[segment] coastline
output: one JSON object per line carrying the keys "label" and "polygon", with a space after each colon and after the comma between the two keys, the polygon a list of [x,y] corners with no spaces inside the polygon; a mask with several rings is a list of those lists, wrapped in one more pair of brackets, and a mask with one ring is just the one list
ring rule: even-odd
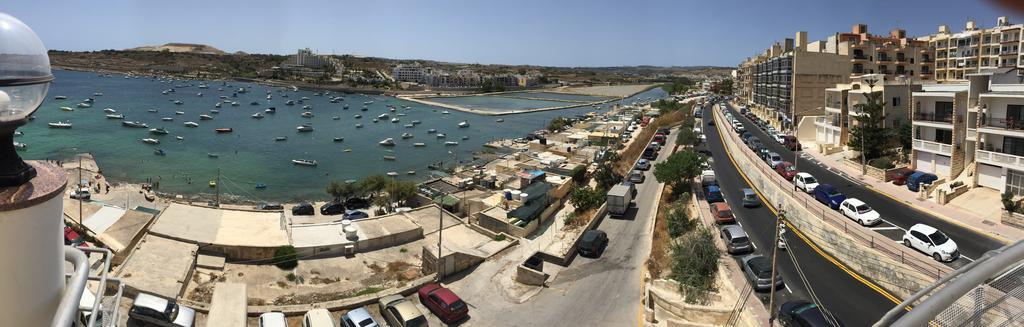
{"label": "coastline", "polygon": [[[488,116],[499,116],[566,109],[605,104],[622,100],[650,90],[660,86],[659,84],[650,84],[641,89],[633,91],[625,95],[612,97],[608,99],[591,102],[586,102],[575,100],[556,100],[563,102],[572,103],[567,105],[538,108],[520,109],[499,112],[469,108],[451,104],[448,104],[427,100],[433,98],[446,98],[470,96],[500,96],[511,93],[519,93],[524,91],[511,91],[484,93],[469,95],[396,95],[395,97],[401,99],[426,105],[435,106],[458,111]],[[556,89],[550,90],[542,90],[545,92],[568,94],[598,96],[608,96],[567,91]],[[534,98],[538,100],[549,100],[551,99]]]}

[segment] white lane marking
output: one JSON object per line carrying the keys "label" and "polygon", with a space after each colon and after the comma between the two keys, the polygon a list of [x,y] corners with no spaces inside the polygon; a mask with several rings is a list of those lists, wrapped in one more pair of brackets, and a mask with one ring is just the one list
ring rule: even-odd
{"label": "white lane marking", "polygon": [[788,288],[788,284],[784,284],[784,288],[787,289],[785,290],[791,294],[793,293],[789,287]]}
{"label": "white lane marking", "polygon": [[974,262],[975,260],[966,256],[961,254],[960,257],[964,259],[969,260],[969,261]]}
{"label": "white lane marking", "polygon": [[895,227],[899,229],[900,230],[906,231],[907,230],[891,222],[884,219],[879,219],[883,222],[890,225]]}
{"label": "white lane marking", "polygon": [[875,227],[869,228],[876,231],[887,230],[902,230],[902,228],[895,226],[891,226],[893,227]]}

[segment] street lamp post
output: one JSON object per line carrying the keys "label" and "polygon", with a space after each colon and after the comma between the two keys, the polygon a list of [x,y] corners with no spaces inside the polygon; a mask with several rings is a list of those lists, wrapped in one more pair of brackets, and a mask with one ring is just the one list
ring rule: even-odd
{"label": "street lamp post", "polygon": [[[861,151],[862,171],[862,175],[866,175],[866,159],[865,136],[865,132],[863,124],[861,124],[860,128]],[[873,88],[878,80],[874,78],[869,78],[864,80],[868,84],[869,88],[869,92],[868,96],[873,96]],[[861,110],[860,115],[869,115],[863,110]]]}
{"label": "street lamp post", "polygon": [[53,78],[46,49],[34,32],[17,19],[0,12],[0,37],[3,41],[0,45],[0,187],[20,186],[35,177],[37,173],[33,167],[24,162],[15,149],[13,139],[15,130],[28,122],[28,117],[37,110],[43,101]]}

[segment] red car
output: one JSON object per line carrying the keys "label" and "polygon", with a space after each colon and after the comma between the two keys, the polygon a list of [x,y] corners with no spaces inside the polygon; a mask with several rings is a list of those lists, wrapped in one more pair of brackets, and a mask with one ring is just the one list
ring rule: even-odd
{"label": "red car", "polygon": [[420,288],[417,292],[421,303],[444,322],[448,324],[461,321],[468,318],[468,306],[453,291],[435,283],[430,283]]}
{"label": "red car", "polygon": [[71,228],[65,225],[64,230],[64,241],[65,245],[69,245],[77,247],[91,247],[91,245],[86,242],[78,233]]}
{"label": "red car", "polygon": [[786,179],[792,181],[795,175],[798,173],[793,164],[787,161],[784,161],[776,166],[776,172],[778,173]]}
{"label": "red car", "polygon": [[907,168],[902,168],[892,171],[888,172],[888,178],[893,184],[898,185],[905,185],[907,178],[911,175],[917,171]]}

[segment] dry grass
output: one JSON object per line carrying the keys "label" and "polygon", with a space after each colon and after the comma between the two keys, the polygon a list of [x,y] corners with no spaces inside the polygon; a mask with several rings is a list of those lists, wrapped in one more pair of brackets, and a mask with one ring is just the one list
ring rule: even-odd
{"label": "dry grass", "polygon": [[671,266],[671,243],[671,238],[668,233],[667,220],[667,212],[672,208],[669,205],[672,194],[672,186],[666,185],[661,197],[656,218],[650,256],[647,260],[647,267],[653,279],[657,279],[667,274]]}
{"label": "dry grass", "polygon": [[574,212],[570,213],[572,218],[567,220],[563,226],[562,230],[566,231],[575,230],[582,228],[591,222],[594,218],[597,208],[581,212]]}
{"label": "dry grass", "polygon": [[621,153],[620,158],[615,167],[616,172],[625,175],[629,172],[644,150],[651,142],[658,129],[661,128],[675,125],[681,122],[687,115],[682,111],[673,111],[652,121],[648,126],[642,129],[640,133],[632,143]]}

